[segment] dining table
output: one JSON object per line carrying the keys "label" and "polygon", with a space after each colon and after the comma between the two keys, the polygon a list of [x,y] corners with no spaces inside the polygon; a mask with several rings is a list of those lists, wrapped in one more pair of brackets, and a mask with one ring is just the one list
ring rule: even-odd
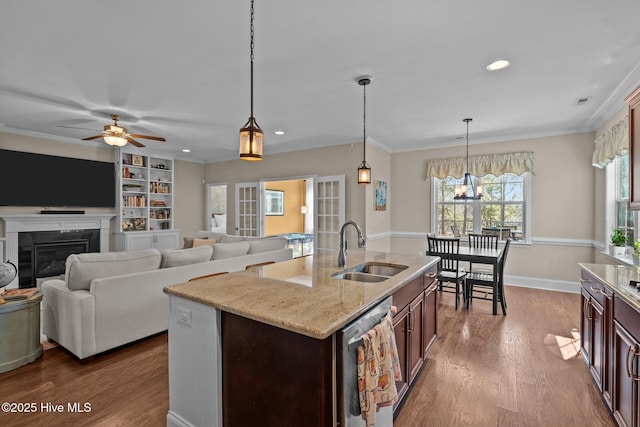
{"label": "dining table", "polygon": [[[477,248],[466,246],[460,246],[458,254],[447,254],[447,257],[457,259],[460,261],[491,265],[493,268],[493,285],[492,308],[493,315],[497,315],[498,296],[502,291],[502,287],[500,281],[503,279],[497,274],[499,270],[499,262],[502,257],[504,246],[499,246],[497,249],[493,248]],[[431,251],[427,250],[427,255],[432,256],[439,256],[438,252]]]}

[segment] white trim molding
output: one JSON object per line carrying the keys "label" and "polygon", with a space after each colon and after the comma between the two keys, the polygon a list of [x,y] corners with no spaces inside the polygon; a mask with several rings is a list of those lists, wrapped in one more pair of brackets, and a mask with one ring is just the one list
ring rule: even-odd
{"label": "white trim molding", "polygon": [[545,279],[528,277],[505,275],[505,286],[515,286],[546,290],[575,293],[580,293],[580,285],[578,281],[574,282],[551,279]]}

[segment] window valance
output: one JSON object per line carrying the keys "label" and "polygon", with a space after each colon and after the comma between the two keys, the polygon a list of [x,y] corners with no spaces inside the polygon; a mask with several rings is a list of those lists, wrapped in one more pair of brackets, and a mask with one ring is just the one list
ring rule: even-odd
{"label": "window valance", "polygon": [[[507,173],[511,173],[521,175],[526,172],[530,172],[535,173],[535,156],[533,152],[520,152],[513,153],[473,156],[469,156],[469,171],[473,176],[481,177],[490,174],[497,176]],[[457,178],[462,178],[466,170],[466,157],[458,157],[460,158],[439,159],[427,160],[426,179],[433,177],[442,179],[451,176]]]}
{"label": "window valance", "polygon": [[621,156],[627,153],[629,148],[628,125],[628,116],[607,130],[599,137],[595,141],[595,148],[592,163],[594,167],[603,168],[614,160],[616,156]]}

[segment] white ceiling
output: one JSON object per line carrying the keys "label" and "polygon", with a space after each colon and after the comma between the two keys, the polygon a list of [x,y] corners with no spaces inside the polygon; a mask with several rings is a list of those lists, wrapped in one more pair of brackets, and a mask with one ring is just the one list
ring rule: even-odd
{"label": "white ceiling", "polygon": [[[362,88],[354,80],[365,73],[375,78],[367,90],[367,140],[392,151],[462,144],[466,126],[461,119],[471,116],[470,144],[482,142],[594,130],[624,106],[624,97],[640,83],[640,1],[636,0],[439,0],[325,0],[321,1],[257,0],[255,6],[255,118],[265,132],[265,154],[363,141]],[[130,132],[166,137],[167,143],[141,140],[149,148],[182,158],[209,162],[237,158],[238,131],[249,117],[249,0],[138,0],[134,1],[24,0],[1,2],[0,15],[0,130],[88,144],[105,144],[101,138],[86,143],[79,139],[99,133],[114,112]],[[501,71],[488,72],[485,65],[498,58],[508,58],[513,66]],[[590,97],[588,104],[576,107],[576,99]],[[182,148],[192,149],[191,154],[180,153]]]}

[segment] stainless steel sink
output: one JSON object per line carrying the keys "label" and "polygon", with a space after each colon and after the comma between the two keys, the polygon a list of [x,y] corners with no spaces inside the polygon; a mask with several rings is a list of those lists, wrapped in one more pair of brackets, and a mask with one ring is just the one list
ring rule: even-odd
{"label": "stainless steel sink", "polygon": [[359,265],[349,270],[352,271],[373,274],[391,277],[407,269],[408,266],[396,264],[392,264],[373,262],[368,262]]}
{"label": "stainless steel sink", "polygon": [[333,274],[332,277],[339,279],[375,283],[384,281],[408,268],[408,266],[396,264],[373,262],[367,262]]}
{"label": "stainless steel sink", "polygon": [[385,276],[376,275],[367,273],[355,272],[349,272],[339,273],[332,275],[334,278],[348,280],[373,283],[385,281],[389,278]]}

